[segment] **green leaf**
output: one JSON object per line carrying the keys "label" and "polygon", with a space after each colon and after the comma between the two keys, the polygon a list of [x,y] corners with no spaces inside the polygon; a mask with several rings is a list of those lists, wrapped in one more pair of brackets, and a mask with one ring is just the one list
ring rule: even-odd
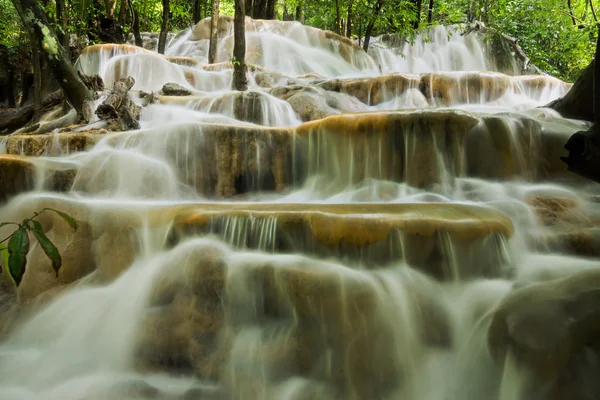
{"label": "green leaf", "polygon": [[32,232],[38,241],[40,245],[44,252],[52,262],[53,269],[55,270],[56,277],[58,278],[59,271],[62,264],[62,260],[58,250],[55,246],[45,235],[42,231],[37,229],[33,229]]}
{"label": "green leaf", "polygon": [[[7,245],[3,243],[0,243],[0,251],[3,263],[4,268],[6,269],[8,268],[8,264],[9,254]],[[2,270],[3,269],[0,269],[0,274]]]}
{"label": "green leaf", "polygon": [[43,232],[42,226],[40,222],[36,220],[31,220],[30,222],[34,225],[34,229],[39,231],[42,232]]}
{"label": "green leaf", "polygon": [[16,285],[18,287],[25,272],[27,260],[26,257],[29,250],[30,241],[26,228],[23,227],[14,232],[14,233],[10,239],[8,245],[8,251],[9,255],[8,260],[8,271]]}
{"label": "green leaf", "polygon": [[45,208],[45,210],[50,210],[55,212],[65,220],[72,228],[76,230],[77,228],[77,224],[76,220],[67,214],[65,213],[52,208]]}

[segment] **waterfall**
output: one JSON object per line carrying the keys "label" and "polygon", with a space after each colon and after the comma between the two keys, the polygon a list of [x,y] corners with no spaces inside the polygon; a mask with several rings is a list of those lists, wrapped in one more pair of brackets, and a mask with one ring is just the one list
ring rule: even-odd
{"label": "waterfall", "polygon": [[[247,20],[248,92],[231,91],[232,19],[222,16],[217,64],[207,65],[209,18],[170,40],[165,55],[129,45],[93,45],[83,51],[76,65],[85,74],[99,74],[108,87],[127,75],[136,78],[132,93],[153,92],[156,101],[143,107],[139,130],[118,133],[95,129],[37,135],[11,135],[2,142],[3,219],[20,221],[46,206],[67,212],[80,222],[76,232],[53,214],[39,219],[44,231],[61,252],[63,263],[58,279],[38,244],[33,239],[23,282],[15,292],[4,274],[0,280],[0,332],[0,398],[5,400],[214,399],[282,399],[533,400],[558,393],[552,373],[574,376],[570,389],[597,390],[586,378],[598,370],[584,352],[594,348],[592,323],[566,323],[596,315],[590,297],[570,295],[572,288],[593,288],[598,279],[599,189],[571,175],[560,160],[567,137],[590,124],[563,118],[542,106],[567,92],[571,85],[549,76],[521,75],[516,63],[501,67],[483,39],[475,34],[461,35],[459,27],[433,27],[408,43],[387,36],[374,38],[368,54],[348,39],[294,22]],[[191,92],[190,96],[167,96],[160,91],[165,83],[177,83]],[[536,344],[550,348],[547,365],[539,362]],[[572,328],[587,341],[582,344],[567,336]],[[523,315],[549,329],[534,328]],[[522,345],[524,359],[511,351]]]}

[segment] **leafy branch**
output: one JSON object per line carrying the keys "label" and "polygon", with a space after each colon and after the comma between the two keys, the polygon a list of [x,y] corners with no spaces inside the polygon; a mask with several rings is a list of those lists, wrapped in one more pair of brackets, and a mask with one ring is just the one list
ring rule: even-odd
{"label": "leafy branch", "polygon": [[35,219],[47,211],[53,211],[66,221],[72,229],[77,230],[77,221],[67,214],[58,210],[51,208],[45,208],[38,212],[34,212],[32,217],[24,220],[20,223],[12,222],[6,222],[0,223],[0,228],[9,225],[14,225],[17,227],[12,234],[0,241],[0,252],[6,271],[18,287],[26,270],[27,257],[30,247],[29,233],[34,235],[47,257],[51,260],[57,278],[62,263],[62,259],[57,248],[47,237],[43,231],[41,223]]}

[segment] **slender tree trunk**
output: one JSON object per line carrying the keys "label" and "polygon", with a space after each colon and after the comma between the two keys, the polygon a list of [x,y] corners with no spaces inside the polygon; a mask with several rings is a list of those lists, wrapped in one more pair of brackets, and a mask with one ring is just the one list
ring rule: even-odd
{"label": "slender tree trunk", "polygon": [[135,41],[135,45],[139,47],[143,47],[143,41],[140,32],[139,19],[139,15],[132,2],[132,0],[129,0],[129,7],[131,11],[132,24],[132,28],[134,36]]}
{"label": "slender tree trunk", "polygon": [[121,27],[124,27],[126,23],[127,12],[128,0],[122,0],[120,1],[119,12],[119,23]]}
{"label": "slender tree trunk", "polygon": [[414,20],[413,27],[414,29],[418,29],[420,24],[421,15],[422,5],[422,0],[414,0],[416,15],[415,22]]}
{"label": "slender tree trunk", "polygon": [[383,5],[385,0],[378,0],[375,6],[375,8],[373,12],[373,15],[366,28],[364,41],[363,46],[365,53],[368,49],[370,39],[374,25],[378,16]]}
{"label": "slender tree trunk", "polygon": [[303,18],[302,11],[302,4],[300,4],[296,7],[295,14],[295,20],[301,22],[302,22]]}
{"label": "slender tree trunk", "polygon": [[219,0],[212,0],[212,11],[210,27],[211,31],[210,32],[209,52],[208,59],[208,63],[212,64],[217,62],[218,29],[219,13]]}
{"label": "slender tree trunk", "polygon": [[353,13],[353,0],[350,0],[348,4],[347,22],[346,31],[346,37],[351,38],[352,33]]}
{"label": "slender tree trunk", "polygon": [[596,12],[595,7],[593,3],[594,0],[589,0],[589,3],[594,20],[597,24],[598,21]]}
{"label": "slender tree trunk", "polygon": [[169,29],[169,22],[170,7],[169,0],[162,0],[163,9],[161,29],[159,37],[158,50],[159,54],[164,54],[165,50],[167,37]]}
{"label": "slender tree trunk", "polygon": [[252,0],[247,0],[245,6],[245,11],[247,16],[253,17],[253,13],[254,1]]}
{"label": "slender tree trunk", "polygon": [[47,20],[36,0],[12,0],[13,3],[23,23],[30,36],[35,39],[35,44],[41,52],[42,57],[58,82],[61,86],[70,104],[81,114],[83,110],[85,100],[93,98],[93,93],[84,83],[74,69],[63,46],[61,45],[53,31],[50,28]]}
{"label": "slender tree trunk", "polygon": [[276,1],[274,0],[267,0],[267,6],[265,14],[265,18],[270,20],[275,18],[275,7]]}
{"label": "slender tree trunk", "polygon": [[33,97],[34,111],[33,122],[38,122],[41,116],[42,102],[42,71],[41,66],[40,51],[35,44],[36,37],[31,37],[32,49],[32,59],[34,75],[34,84]]}
{"label": "slender tree trunk", "polygon": [[247,84],[246,71],[247,67],[245,61],[246,46],[245,39],[245,0],[235,0],[234,32],[234,43],[233,54],[234,58],[233,75],[233,90],[246,91],[247,89]]}
{"label": "slender tree trunk", "polygon": [[194,0],[193,3],[193,20],[194,24],[197,24],[201,19],[201,1],[199,0]]}
{"label": "slender tree trunk", "polygon": [[594,120],[596,131],[597,138],[600,136],[600,25],[597,29],[597,45],[594,59],[591,63],[594,64],[593,91],[593,100]]}
{"label": "slender tree trunk", "polygon": [[9,108],[15,108],[16,106],[15,92],[14,83],[14,71],[11,66],[8,72],[8,85],[7,89],[8,105]]}
{"label": "slender tree trunk", "polygon": [[56,18],[59,25],[62,31],[57,35],[66,51],[68,52],[69,48],[69,35],[67,31],[67,16],[65,4],[65,0],[56,0]]}
{"label": "slender tree trunk", "polygon": [[336,16],[335,29],[335,33],[341,34],[341,24],[340,5],[340,0],[336,0],[335,2],[336,8]]}
{"label": "slender tree trunk", "polygon": [[427,21],[430,25],[432,23],[433,17],[434,4],[434,0],[429,0],[428,17]]}
{"label": "slender tree trunk", "polygon": [[568,9],[569,11],[569,15],[571,16],[572,22],[574,26],[577,26],[577,22],[574,13],[573,14],[572,4],[571,0],[567,0]]}

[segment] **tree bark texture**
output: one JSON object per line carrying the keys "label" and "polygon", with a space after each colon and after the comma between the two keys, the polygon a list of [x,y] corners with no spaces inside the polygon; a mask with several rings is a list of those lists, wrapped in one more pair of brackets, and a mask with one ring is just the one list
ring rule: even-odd
{"label": "tree bark texture", "polygon": [[338,34],[341,34],[341,23],[340,4],[340,0],[336,0],[335,2],[336,8],[336,15],[335,28],[334,32]]}
{"label": "tree bark texture", "polygon": [[47,65],[62,88],[71,106],[75,108],[78,113],[82,113],[84,101],[93,97],[93,93],[87,88],[76,72],[63,46],[61,45],[56,36],[49,27],[49,24],[42,10],[35,0],[12,0],[17,11],[22,20],[24,26],[32,38],[35,38],[35,43]]}
{"label": "tree bark texture", "polygon": [[348,7],[347,19],[346,32],[346,37],[351,38],[352,33],[353,13],[353,0],[349,0]]}
{"label": "tree bark texture", "polygon": [[247,67],[245,61],[246,46],[245,39],[245,0],[235,0],[234,32],[234,45],[233,54],[234,58],[233,73],[233,90],[246,91],[247,89],[247,82],[246,73]]}
{"label": "tree bark texture", "polygon": [[128,0],[129,6],[131,12],[132,24],[132,29],[134,36],[135,41],[135,45],[139,47],[143,47],[143,41],[141,37],[140,31],[139,20],[139,15],[137,11],[132,3],[132,0]]}
{"label": "tree bark texture", "polygon": [[194,24],[196,24],[202,19],[201,14],[201,4],[202,4],[200,0],[194,0],[193,3],[193,20]]}
{"label": "tree bark texture", "polygon": [[[34,116],[34,105],[29,105],[18,109],[2,112],[0,112],[0,132],[5,131],[10,132],[19,128],[20,128],[29,122]],[[42,105],[41,110],[44,111],[60,104],[62,97],[62,90],[57,91],[52,93],[42,101]]]}
{"label": "tree bark texture", "polygon": [[415,20],[413,24],[413,28],[418,30],[420,23],[422,6],[422,0],[413,0],[415,7],[416,15]]}
{"label": "tree bark texture", "polygon": [[124,131],[132,129],[139,129],[140,126],[138,121],[140,117],[141,108],[132,101],[128,95],[129,90],[134,86],[135,80],[131,77],[118,80],[114,85],[112,91],[103,102],[95,111],[96,115],[101,119],[109,122],[109,129],[116,131]]}
{"label": "tree bark texture", "polygon": [[428,17],[427,21],[429,22],[427,23],[432,23],[433,17],[434,4],[434,0],[429,0]]}
{"label": "tree bark texture", "polygon": [[365,53],[368,49],[371,35],[377,18],[383,5],[385,0],[377,0],[373,13],[373,15],[366,28],[364,41],[363,46]]}
{"label": "tree bark texture", "polygon": [[219,0],[212,0],[212,11],[210,27],[210,39],[209,46],[208,63],[213,64],[217,62],[218,29],[219,15]]}
{"label": "tree bark texture", "polygon": [[41,64],[40,53],[39,49],[35,45],[35,37],[31,37],[32,47],[32,60],[34,75],[33,101],[34,109],[33,122],[38,122],[42,114],[42,71]]}
{"label": "tree bark texture", "polygon": [[165,50],[167,37],[169,29],[169,22],[170,7],[169,0],[162,0],[163,9],[162,18],[161,29],[159,37],[158,47],[158,51],[160,54],[164,54]]}

